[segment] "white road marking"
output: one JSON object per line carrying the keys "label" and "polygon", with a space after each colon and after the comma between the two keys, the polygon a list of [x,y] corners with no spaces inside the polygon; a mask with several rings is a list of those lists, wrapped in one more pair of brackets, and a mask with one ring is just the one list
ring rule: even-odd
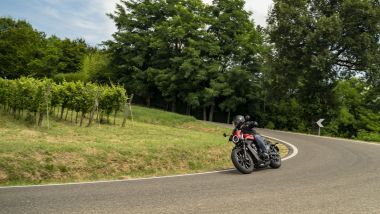
{"label": "white road marking", "polygon": [[293,150],[292,154],[282,159],[282,161],[285,161],[294,157],[298,154],[298,148],[291,144],[285,141],[275,138],[268,136],[263,135],[264,137],[272,139],[276,141],[278,141],[282,143],[287,145],[292,148],[292,152]]}

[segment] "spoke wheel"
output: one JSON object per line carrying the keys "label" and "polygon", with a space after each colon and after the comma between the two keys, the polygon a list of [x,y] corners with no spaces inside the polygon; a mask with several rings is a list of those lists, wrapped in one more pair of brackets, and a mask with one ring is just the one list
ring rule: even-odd
{"label": "spoke wheel", "polygon": [[238,170],[239,171],[244,174],[248,174],[252,172],[254,168],[254,163],[252,157],[247,153],[245,156],[244,151],[242,148],[236,148],[232,150],[231,157],[232,161],[234,165]]}

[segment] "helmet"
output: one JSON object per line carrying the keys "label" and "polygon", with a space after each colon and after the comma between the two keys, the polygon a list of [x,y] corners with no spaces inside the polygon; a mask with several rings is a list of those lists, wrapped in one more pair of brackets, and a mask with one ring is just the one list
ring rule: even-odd
{"label": "helmet", "polygon": [[234,117],[233,120],[233,125],[236,126],[241,124],[245,122],[245,119],[242,115],[238,115]]}
{"label": "helmet", "polygon": [[245,121],[250,121],[251,119],[250,115],[246,115],[245,117]]}

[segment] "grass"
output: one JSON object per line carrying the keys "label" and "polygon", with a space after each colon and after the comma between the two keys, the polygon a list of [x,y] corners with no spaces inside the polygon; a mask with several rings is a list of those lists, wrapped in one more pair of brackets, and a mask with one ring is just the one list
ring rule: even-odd
{"label": "grass", "polygon": [[380,143],[380,133],[369,132],[363,131],[359,131],[357,139],[360,140],[362,140],[372,142]]}
{"label": "grass", "polygon": [[[25,121],[15,119],[11,116],[0,113],[0,185],[16,185],[84,181],[89,181],[103,179],[125,179],[139,177],[157,176],[207,171],[229,168],[233,167],[230,158],[230,153],[232,146],[221,134],[231,130],[198,121],[191,117],[140,107],[134,107],[134,123],[128,121],[127,126],[123,128],[118,125],[104,125],[94,124],[91,128],[78,127],[66,121],[58,122],[54,120],[50,121],[50,130],[45,127],[39,128],[32,125],[27,125]],[[121,124],[121,118],[117,118],[117,124]]]}
{"label": "grass", "polygon": [[133,112],[134,120],[141,122],[147,123],[154,124],[169,126],[176,126],[191,122],[195,122],[196,120],[194,117],[190,116],[181,115],[176,113],[168,112],[152,108],[147,108],[139,106],[133,106]]}

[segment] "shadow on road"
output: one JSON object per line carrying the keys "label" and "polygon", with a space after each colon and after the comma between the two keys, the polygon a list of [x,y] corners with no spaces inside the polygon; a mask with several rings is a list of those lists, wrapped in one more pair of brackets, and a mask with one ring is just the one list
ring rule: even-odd
{"label": "shadow on road", "polygon": [[[232,175],[243,175],[243,174],[239,172],[239,171],[235,169],[233,169],[226,171],[218,172],[219,174]],[[257,169],[255,168],[252,173],[263,171],[274,170],[274,169],[267,167],[269,168],[259,168]]]}
{"label": "shadow on road", "polygon": [[242,174],[240,172],[235,169],[231,169],[231,170],[219,172],[221,174],[228,174],[229,175],[233,174],[237,175],[238,174]]}

